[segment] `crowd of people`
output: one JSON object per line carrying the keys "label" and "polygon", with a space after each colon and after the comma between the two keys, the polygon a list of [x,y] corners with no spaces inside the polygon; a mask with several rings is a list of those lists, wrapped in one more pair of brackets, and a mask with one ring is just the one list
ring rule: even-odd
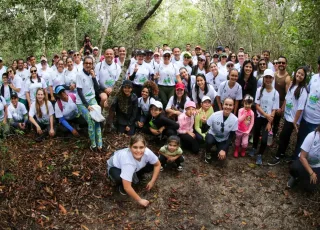
{"label": "crowd of people", "polygon": [[[254,157],[257,165],[262,165],[265,151],[274,142],[273,137],[278,137],[280,144],[276,153],[267,165],[273,166],[283,162],[293,162],[290,168],[290,179],[286,185],[291,188],[299,181],[307,190],[313,190],[319,182],[317,178],[320,174],[320,78],[319,73],[313,75],[307,83],[307,67],[299,67],[292,76],[287,71],[287,57],[281,56],[270,62],[270,51],[266,50],[259,54],[249,56],[241,46],[237,52],[233,52],[227,47],[218,46],[214,53],[207,52],[199,46],[192,48],[188,43],[183,51],[178,47],[171,48],[166,44],[153,50],[136,49],[132,52],[131,59],[127,57],[126,48],[122,46],[109,48],[101,55],[98,47],[93,47],[90,38],[86,35],[83,48],[79,51],[64,50],[59,54],[54,54],[51,64],[45,55],[41,55],[39,64],[35,56],[29,56],[26,60],[22,59],[14,60],[8,68],[4,66],[5,59],[0,58],[1,91],[0,102],[1,137],[16,129],[27,131],[34,128],[36,135],[36,141],[40,142],[48,135],[52,137],[57,135],[57,126],[61,132],[70,133],[78,138],[80,128],[87,128],[91,144],[90,151],[103,152],[102,128],[109,132],[113,130],[132,136],[128,148],[116,151],[107,163],[109,176],[119,187],[120,194],[128,194],[142,205],[147,207],[148,201],[141,198],[132,187],[132,183],[136,183],[143,178],[144,173],[153,171],[152,179],[147,185],[148,191],[152,188],[160,172],[170,164],[174,164],[182,172],[184,159],[183,150],[196,154],[204,147],[205,155],[204,161],[209,164],[212,160],[225,161],[231,142],[235,140],[233,154],[234,158],[249,156]],[[158,158],[147,146],[144,136],[139,133],[153,136],[167,143],[158,151]],[[295,151],[291,154],[287,151],[291,135],[295,131],[297,135]],[[284,117],[284,124],[279,133],[279,123]],[[317,63],[320,72],[320,56]],[[107,117],[103,116],[103,111],[107,111]],[[252,148],[247,148],[252,141]]]}

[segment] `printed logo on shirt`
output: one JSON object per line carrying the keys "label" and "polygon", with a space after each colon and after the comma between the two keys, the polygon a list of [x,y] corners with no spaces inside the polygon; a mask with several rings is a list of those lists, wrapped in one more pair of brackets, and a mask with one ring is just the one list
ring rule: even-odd
{"label": "printed logo on shirt", "polygon": [[108,79],[110,80],[106,80],[105,83],[106,86],[111,87],[114,85],[114,80],[112,79]]}

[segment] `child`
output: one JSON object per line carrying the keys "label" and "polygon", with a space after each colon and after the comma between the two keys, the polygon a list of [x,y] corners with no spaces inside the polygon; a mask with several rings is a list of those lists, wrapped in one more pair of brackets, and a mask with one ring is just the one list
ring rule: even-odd
{"label": "child", "polygon": [[190,101],[185,104],[185,112],[179,115],[178,120],[179,128],[177,131],[181,139],[182,144],[183,148],[188,149],[190,149],[193,153],[197,154],[199,151],[199,144],[197,140],[196,141],[196,136],[193,129],[194,121],[194,113],[196,108],[196,104],[192,101]]}
{"label": "child", "polygon": [[182,162],[184,162],[184,158],[182,155],[183,152],[181,148],[180,147],[180,138],[177,136],[172,136],[168,138],[167,144],[160,148],[159,153],[159,160],[161,164],[161,168],[160,171],[163,171],[163,168],[167,165],[165,164],[175,162],[177,165],[177,170],[182,172],[183,168],[181,165]]}
{"label": "child", "polygon": [[248,145],[248,142],[249,134],[253,126],[254,122],[254,113],[251,109],[251,108],[253,101],[253,97],[248,94],[246,94],[244,100],[244,108],[239,109],[238,118],[238,129],[236,132],[236,137],[235,146],[234,157],[238,159],[238,155],[240,144],[241,144],[242,149],[240,154],[243,158],[245,156],[245,152]]}

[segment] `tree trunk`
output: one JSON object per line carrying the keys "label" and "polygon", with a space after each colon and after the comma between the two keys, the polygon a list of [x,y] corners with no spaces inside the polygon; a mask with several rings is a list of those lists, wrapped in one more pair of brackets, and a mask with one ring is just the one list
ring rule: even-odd
{"label": "tree trunk", "polygon": [[151,16],[152,18],[152,16],[159,7],[161,4],[163,0],[158,0],[157,2],[150,11],[148,11],[144,18],[142,18],[139,22],[136,27],[136,30],[139,31],[143,28],[144,25]]}
{"label": "tree trunk", "polygon": [[74,47],[76,51],[78,51],[77,44],[77,32],[76,31],[77,19],[74,19],[74,26],[73,24],[74,28]]}
{"label": "tree trunk", "polygon": [[101,36],[99,40],[99,45],[100,55],[101,53],[105,39],[106,35],[107,37],[108,28],[111,18],[112,2],[112,0],[106,0],[106,7],[104,23],[102,26],[102,32]]}

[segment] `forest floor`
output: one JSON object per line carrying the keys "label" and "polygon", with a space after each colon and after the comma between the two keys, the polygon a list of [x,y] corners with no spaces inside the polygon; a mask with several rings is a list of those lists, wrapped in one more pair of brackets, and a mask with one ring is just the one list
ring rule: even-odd
{"label": "forest floor", "polygon": [[[48,139],[41,143],[35,143],[33,139],[33,133],[22,136],[10,136],[1,147],[0,161],[1,165],[0,196],[0,229],[129,229],[186,229],[190,230],[221,229],[316,229],[320,224],[320,201],[319,192],[308,194],[298,187],[288,191],[285,186],[289,177],[288,165],[284,164],[273,167],[269,167],[265,164],[277,147],[277,143],[265,154],[263,166],[257,167],[254,160],[249,157],[236,159],[232,157],[233,148],[231,146],[226,164],[221,166],[216,162],[209,164],[204,163],[204,154],[194,155],[185,152],[184,171],[179,172],[172,168],[167,168],[161,173],[154,187],[150,192],[146,192],[143,184],[134,187],[142,197],[151,201],[150,207],[142,208],[135,202],[127,196],[121,196],[106,176],[106,162],[113,150],[127,147],[129,138],[122,135],[110,134],[104,137],[105,146],[108,146],[108,152],[101,154],[93,153],[88,150],[89,142],[86,138],[76,139],[72,137]],[[150,141],[148,147],[157,152],[163,143]]]}

